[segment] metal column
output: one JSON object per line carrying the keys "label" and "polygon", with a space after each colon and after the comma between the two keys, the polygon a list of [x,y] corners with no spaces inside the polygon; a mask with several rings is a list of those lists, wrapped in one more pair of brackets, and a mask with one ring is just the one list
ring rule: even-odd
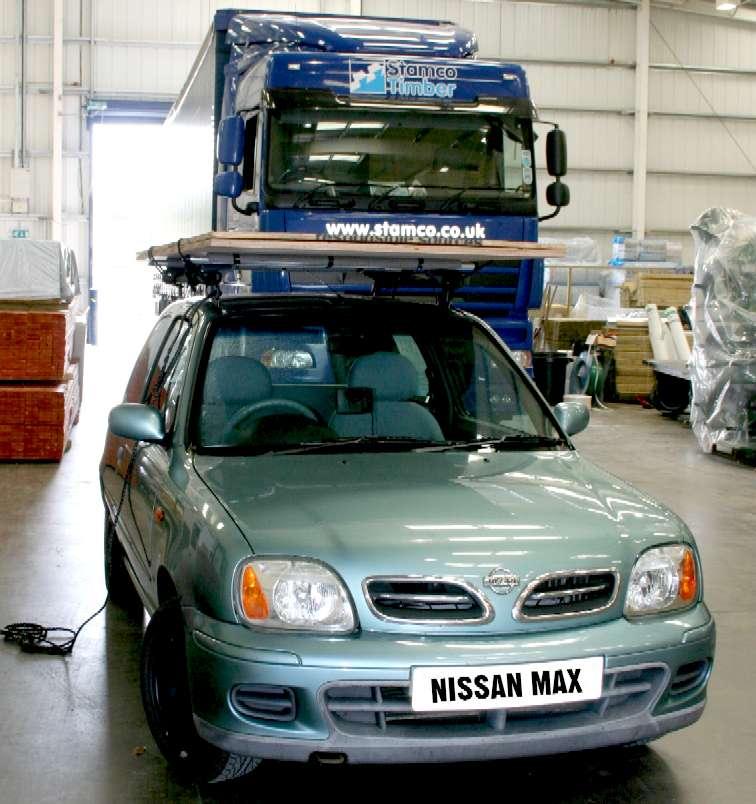
{"label": "metal column", "polygon": [[650,0],[640,0],[637,10],[636,27],[635,116],[633,180],[632,228],[634,237],[641,238],[645,237],[646,207],[647,157],[648,147],[648,108],[649,62],[650,12]]}
{"label": "metal column", "polygon": [[51,239],[56,240],[62,240],[63,196],[62,192],[63,172],[63,0],[54,0],[53,19],[53,78],[51,111],[52,115],[52,150],[51,173],[51,196],[52,200],[51,221]]}

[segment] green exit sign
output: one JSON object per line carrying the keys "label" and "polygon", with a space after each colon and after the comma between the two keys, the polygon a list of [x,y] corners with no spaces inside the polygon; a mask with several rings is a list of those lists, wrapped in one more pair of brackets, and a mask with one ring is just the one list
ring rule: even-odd
{"label": "green exit sign", "polygon": [[29,234],[29,229],[22,229],[13,229],[11,233],[12,238],[18,238],[22,239],[24,238],[28,238]]}

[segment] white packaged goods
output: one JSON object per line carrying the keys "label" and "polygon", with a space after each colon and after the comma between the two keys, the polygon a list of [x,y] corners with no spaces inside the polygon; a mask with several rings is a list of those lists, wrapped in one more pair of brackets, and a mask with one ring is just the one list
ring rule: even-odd
{"label": "white packaged goods", "polygon": [[616,316],[620,306],[614,301],[610,299],[605,299],[595,295],[590,295],[582,292],[570,313],[570,317],[578,319],[607,320],[612,316]]}
{"label": "white packaged goods", "polygon": [[682,260],[682,244],[675,241],[627,238],[619,236],[614,238],[612,246],[612,264],[619,265],[629,262],[650,263],[668,263],[672,265],[680,265]]}
{"label": "white packaged goods", "polygon": [[43,241],[20,239],[1,239],[0,244],[0,300],[25,301],[62,301],[69,302],[80,292],[78,273],[74,253],[56,241]]}
{"label": "white packaged goods", "polygon": [[648,304],[645,309],[647,314],[649,335],[655,360],[664,362],[677,360],[677,354],[671,331],[662,320],[655,304]]}
{"label": "white packaged goods", "polygon": [[725,451],[741,448],[756,449],[756,218],[731,209],[711,208],[702,214],[691,228],[695,245],[695,265],[693,311],[694,346],[692,352],[691,378],[692,388],[691,425],[702,449],[708,452],[715,448]]}
{"label": "white packaged goods", "polygon": [[675,308],[669,307],[659,313],[661,320],[669,329],[674,347],[676,359],[685,363],[689,362],[690,356],[690,350],[686,336],[682,326],[678,312]]}
{"label": "white packaged goods", "polygon": [[549,258],[545,261],[547,266],[563,264],[567,265],[586,264],[597,264],[601,261],[597,242],[591,238],[587,237],[566,238],[566,239],[542,237],[538,241],[543,244],[560,245],[565,245],[565,256],[561,258]]}

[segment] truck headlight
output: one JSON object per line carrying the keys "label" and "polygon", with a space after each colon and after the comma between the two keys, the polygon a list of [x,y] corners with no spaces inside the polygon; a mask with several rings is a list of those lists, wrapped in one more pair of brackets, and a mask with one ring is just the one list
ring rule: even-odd
{"label": "truck headlight", "polygon": [[630,576],[624,610],[625,615],[629,617],[656,613],[688,607],[697,600],[699,593],[699,583],[697,563],[692,546],[683,544],[677,544],[660,547],[651,548],[640,555],[636,561]]}
{"label": "truck headlight", "polygon": [[515,362],[521,368],[526,370],[532,368],[532,352],[528,350],[512,350],[511,354]]}
{"label": "truck headlight", "polygon": [[238,594],[239,608],[245,621],[256,626],[293,630],[312,630],[333,633],[346,633],[354,630],[356,620],[350,597],[343,583],[331,569],[316,561],[294,558],[254,558],[242,565],[238,578]]}

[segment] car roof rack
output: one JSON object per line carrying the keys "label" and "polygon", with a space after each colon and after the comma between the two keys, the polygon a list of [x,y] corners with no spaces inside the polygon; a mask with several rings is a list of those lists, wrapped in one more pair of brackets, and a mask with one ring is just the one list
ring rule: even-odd
{"label": "car roof rack", "polygon": [[564,246],[529,242],[491,240],[439,242],[432,243],[409,240],[364,241],[349,239],[329,239],[313,234],[241,232],[210,232],[205,234],[150,248],[137,254],[137,260],[145,260],[158,269],[166,283],[196,288],[201,285],[217,294],[225,273],[232,270],[319,272],[359,272],[371,279],[376,287],[390,287],[409,275],[431,277],[438,282],[446,299],[471,274],[488,265],[516,259],[559,257],[564,256]]}

